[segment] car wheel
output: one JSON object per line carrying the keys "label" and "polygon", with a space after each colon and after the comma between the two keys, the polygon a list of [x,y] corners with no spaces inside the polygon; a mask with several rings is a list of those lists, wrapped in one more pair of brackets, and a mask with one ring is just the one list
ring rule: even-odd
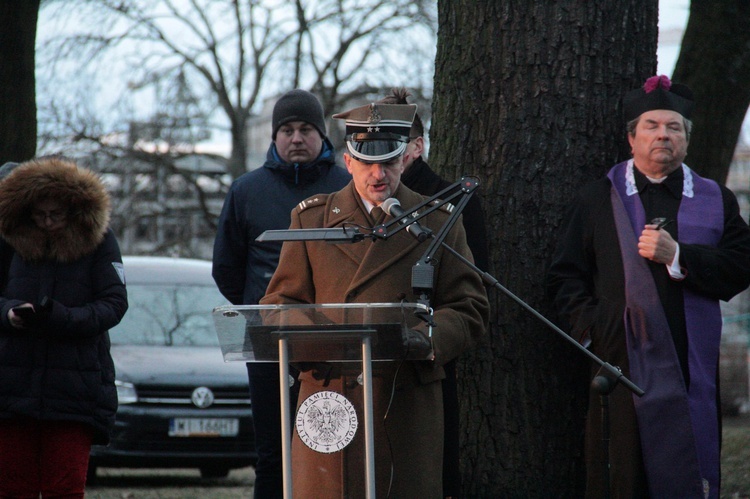
{"label": "car wheel", "polygon": [[230,470],[225,467],[206,467],[204,468],[200,468],[201,477],[206,479],[211,478],[224,478],[228,476]]}
{"label": "car wheel", "polygon": [[97,468],[94,464],[89,463],[87,470],[86,480],[86,484],[88,485],[90,484],[94,484],[97,480]]}

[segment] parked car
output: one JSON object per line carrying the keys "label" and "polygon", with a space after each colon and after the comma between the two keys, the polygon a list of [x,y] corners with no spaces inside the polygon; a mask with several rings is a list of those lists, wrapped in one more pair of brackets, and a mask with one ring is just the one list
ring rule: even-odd
{"label": "parked car", "polygon": [[156,468],[198,468],[203,478],[225,477],[231,469],[253,465],[257,459],[245,364],[240,362],[224,363],[211,316],[213,307],[227,303],[218,291],[212,278],[210,261],[160,257],[123,257],[130,308],[121,323],[110,331],[111,351],[115,364],[119,406],[110,446],[92,447],[88,479],[95,480],[97,467]]}

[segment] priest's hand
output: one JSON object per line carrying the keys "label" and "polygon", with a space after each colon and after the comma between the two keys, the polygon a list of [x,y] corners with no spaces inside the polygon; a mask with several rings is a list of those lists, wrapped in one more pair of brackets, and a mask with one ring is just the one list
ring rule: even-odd
{"label": "priest's hand", "polygon": [[638,246],[639,254],[643,257],[658,263],[669,265],[673,262],[676,252],[677,244],[672,237],[666,230],[658,228],[658,226],[653,224],[646,224],[644,229],[639,239]]}

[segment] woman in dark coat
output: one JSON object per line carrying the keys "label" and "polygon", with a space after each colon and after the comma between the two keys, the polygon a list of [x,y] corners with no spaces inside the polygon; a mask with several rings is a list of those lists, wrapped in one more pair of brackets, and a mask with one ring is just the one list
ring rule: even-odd
{"label": "woman in dark coat", "polygon": [[107,444],[117,408],[114,365],[110,353],[108,330],[118,324],[128,307],[121,254],[116,239],[109,228],[110,202],[105,187],[96,175],[63,158],[49,157],[22,163],[0,183],[0,386],[0,496],[34,497],[52,495],[82,498],[91,443]]}

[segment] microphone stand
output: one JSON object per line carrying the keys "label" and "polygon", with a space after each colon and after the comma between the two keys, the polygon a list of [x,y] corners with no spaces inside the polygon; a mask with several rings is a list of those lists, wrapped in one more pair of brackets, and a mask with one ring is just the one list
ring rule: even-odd
{"label": "microphone stand", "polygon": [[609,401],[609,395],[614,389],[618,380],[613,378],[610,374],[600,369],[591,382],[592,389],[598,393],[600,397],[601,419],[602,443],[603,451],[606,458],[603,464],[604,468],[603,472],[605,499],[609,499],[610,495],[610,470],[611,470],[609,457],[610,443]]}

